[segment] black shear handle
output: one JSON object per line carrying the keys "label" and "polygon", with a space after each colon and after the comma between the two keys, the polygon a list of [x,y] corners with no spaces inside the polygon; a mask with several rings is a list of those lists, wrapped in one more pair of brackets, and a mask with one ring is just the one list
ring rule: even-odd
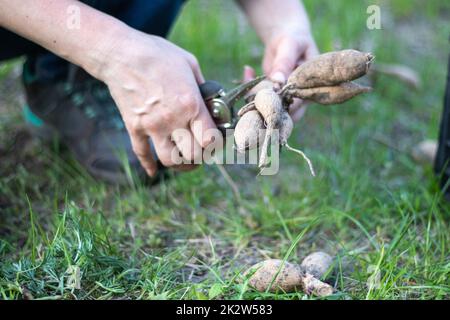
{"label": "black shear handle", "polygon": [[199,87],[202,96],[218,128],[223,130],[232,128],[235,126],[236,122],[234,111],[235,103],[242,98],[253,88],[266,78],[262,76],[244,83],[230,91],[226,93],[221,84],[215,81],[207,81]]}
{"label": "black shear handle", "polygon": [[208,101],[217,97],[224,93],[224,89],[222,85],[215,81],[209,80],[199,86],[200,92],[202,96],[205,101]]}
{"label": "black shear handle", "polygon": [[223,134],[227,128],[228,129],[233,128],[233,111],[230,106],[225,103],[222,98],[226,95],[224,89],[221,84],[215,81],[209,80],[199,86],[200,92],[211,115],[219,130],[221,130]]}

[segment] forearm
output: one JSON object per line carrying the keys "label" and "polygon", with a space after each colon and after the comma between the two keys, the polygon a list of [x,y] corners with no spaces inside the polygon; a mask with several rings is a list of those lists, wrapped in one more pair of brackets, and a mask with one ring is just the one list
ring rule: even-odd
{"label": "forearm", "polygon": [[[112,49],[114,45],[114,33],[127,28],[124,24],[110,16],[104,14],[78,1],[72,0],[24,0],[18,1],[0,0],[0,26],[10,30],[36,43],[67,60],[82,67],[94,76],[99,77],[103,65],[107,55]],[[71,25],[71,13],[68,8],[74,5],[79,8],[80,18],[79,28],[75,25]]]}
{"label": "forearm", "polygon": [[284,31],[300,33],[310,33],[310,25],[308,17],[301,0],[284,0],[280,1],[274,0],[238,0],[238,2],[248,17],[250,22],[264,43],[268,43],[268,41],[281,32]]}

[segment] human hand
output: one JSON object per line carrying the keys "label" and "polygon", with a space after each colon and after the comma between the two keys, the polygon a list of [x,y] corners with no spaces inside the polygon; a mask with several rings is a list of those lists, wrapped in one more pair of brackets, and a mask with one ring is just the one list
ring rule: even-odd
{"label": "human hand", "polygon": [[[157,165],[150,148],[149,138],[151,138],[158,158],[164,166],[184,170],[191,170],[202,157],[202,149],[211,143],[213,135],[210,130],[216,127],[204,103],[199,91],[199,86],[204,80],[198,62],[193,55],[162,38],[145,34],[128,28],[126,33],[118,36],[105,64],[101,68],[99,79],[107,84],[114,99],[118,106],[131,139],[133,150],[149,176],[155,176],[157,169]],[[180,155],[190,163],[181,165],[174,160]]]}
{"label": "human hand", "polygon": [[[310,32],[289,30],[283,31],[270,38],[267,43],[263,63],[263,69],[265,74],[275,83],[281,86],[285,84],[289,76],[295,69],[299,65],[315,56],[319,53],[313,37]],[[306,105],[301,99],[295,99],[290,108],[290,113],[294,121],[298,121],[304,114],[306,110]]]}

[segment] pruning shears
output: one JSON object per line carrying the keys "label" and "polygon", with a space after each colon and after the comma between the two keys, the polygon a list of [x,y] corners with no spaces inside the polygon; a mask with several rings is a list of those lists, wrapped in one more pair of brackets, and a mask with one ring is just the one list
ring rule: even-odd
{"label": "pruning shears", "polygon": [[200,85],[200,92],[208,108],[210,113],[218,128],[220,130],[224,133],[226,129],[233,129],[237,122],[236,112],[235,112],[234,108],[236,104],[240,99],[244,98],[247,93],[263,80],[266,78],[261,76],[243,84],[227,92],[221,84],[215,81],[209,80]]}

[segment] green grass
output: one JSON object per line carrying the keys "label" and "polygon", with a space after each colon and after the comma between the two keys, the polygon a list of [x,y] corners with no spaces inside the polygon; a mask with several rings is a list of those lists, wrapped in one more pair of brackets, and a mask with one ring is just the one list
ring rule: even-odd
{"label": "green grass", "polygon": [[[437,137],[445,83],[449,29],[448,22],[449,6],[441,1],[427,1],[426,10],[418,9],[419,1],[377,1],[382,8],[383,30],[368,31],[365,26],[367,1],[310,1],[306,3],[320,50],[325,51],[342,48],[357,48],[374,52],[376,61],[402,63],[417,69],[423,80],[423,88],[417,92],[390,78],[378,77],[373,93],[337,107],[312,107],[297,128],[290,144],[304,148],[314,162],[318,175],[315,179],[310,176],[304,162],[295,155],[283,152],[281,173],[272,177],[260,177],[255,169],[229,168],[230,173],[240,189],[243,201],[238,202],[216,167],[204,167],[192,173],[173,175],[151,188],[136,183],[129,187],[108,186],[94,181],[70,157],[55,146],[46,146],[30,140],[21,130],[20,101],[15,90],[4,90],[13,96],[1,99],[7,111],[0,114],[0,299],[36,298],[41,299],[307,299],[303,293],[285,294],[256,293],[239,279],[244,269],[254,263],[269,257],[297,262],[313,250],[325,250],[336,256],[335,267],[328,280],[336,289],[335,299],[448,299],[450,295],[449,219],[450,205],[443,201],[431,168],[418,166],[409,156],[409,149],[423,139]],[[249,64],[259,68],[263,48],[236,9],[223,1],[190,1],[170,37],[173,41],[197,55],[207,78],[220,80],[229,86],[240,77],[243,64]],[[0,66],[0,80],[9,89],[16,63]],[[371,281],[379,275],[379,283]]]}

